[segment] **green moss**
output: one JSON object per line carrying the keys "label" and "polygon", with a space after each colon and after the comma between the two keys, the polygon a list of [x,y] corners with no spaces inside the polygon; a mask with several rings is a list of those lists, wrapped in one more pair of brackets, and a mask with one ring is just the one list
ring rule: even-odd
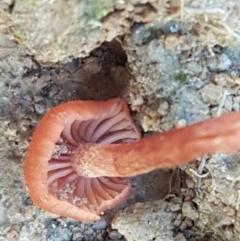
{"label": "green moss", "polygon": [[178,81],[182,83],[186,82],[187,78],[187,75],[186,74],[182,72],[177,72],[179,73],[175,73],[174,77],[176,81]]}
{"label": "green moss", "polygon": [[99,21],[108,14],[107,9],[108,7],[112,7],[114,3],[114,1],[110,0],[86,0],[85,3],[85,16],[87,19]]}

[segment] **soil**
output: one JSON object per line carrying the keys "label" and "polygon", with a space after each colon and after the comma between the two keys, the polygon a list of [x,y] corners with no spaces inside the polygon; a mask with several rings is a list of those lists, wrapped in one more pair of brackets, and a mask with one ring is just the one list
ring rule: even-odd
{"label": "soil", "polygon": [[[99,222],[88,224],[74,221],[47,213],[34,205],[28,195],[23,178],[23,163],[31,135],[40,119],[47,110],[60,103],[72,100],[103,100],[120,97],[128,103],[135,121],[141,130],[144,137],[209,118],[240,109],[240,67],[239,58],[240,46],[235,44],[226,46],[216,37],[213,44],[204,40],[204,32],[196,35],[197,26],[190,21],[184,24],[179,21],[153,22],[157,6],[153,13],[147,7],[145,18],[141,17],[133,24],[125,25],[111,33],[111,38],[106,36],[90,43],[83,53],[82,49],[77,52],[75,44],[67,56],[67,51],[58,52],[52,44],[46,45],[47,53],[40,53],[43,49],[42,45],[38,45],[30,38],[25,40],[12,33],[12,14],[13,1],[0,1],[0,134],[0,241],[77,241],[84,240],[153,241],[167,240],[180,241],[238,241],[240,236],[240,219],[239,206],[240,200],[239,167],[240,153],[229,155],[223,154],[207,155],[186,165],[170,170],[157,170],[151,173],[131,178],[132,192],[126,201],[114,209],[107,211]],[[126,8],[134,19],[138,16],[136,8],[133,15],[130,2]],[[111,16],[109,22],[105,19],[106,28],[112,29],[113,25],[109,24],[115,16]],[[126,20],[130,15],[125,16],[118,8],[121,18]],[[22,1],[16,1],[18,6]]]}

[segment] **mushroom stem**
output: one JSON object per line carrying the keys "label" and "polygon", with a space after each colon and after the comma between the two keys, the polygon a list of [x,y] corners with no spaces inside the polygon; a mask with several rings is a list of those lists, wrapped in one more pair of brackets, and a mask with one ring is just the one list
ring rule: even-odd
{"label": "mushroom stem", "polygon": [[234,152],[240,149],[240,112],[236,112],[225,115],[221,117],[207,120],[179,129],[175,129],[146,138],[136,142],[125,144],[113,144],[109,145],[93,144],[81,144],[73,154],[71,159],[74,169],[79,175],[88,177],[109,176],[129,177],[149,172],[158,168],[163,168],[170,167],[182,164],[200,157],[206,154],[212,154],[218,152],[226,152],[224,153]]}

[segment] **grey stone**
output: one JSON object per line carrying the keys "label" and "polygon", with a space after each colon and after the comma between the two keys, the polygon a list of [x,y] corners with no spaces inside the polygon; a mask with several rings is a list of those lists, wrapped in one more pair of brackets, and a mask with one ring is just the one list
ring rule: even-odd
{"label": "grey stone", "polygon": [[100,221],[96,222],[92,225],[92,228],[95,230],[102,230],[106,228],[109,224],[110,223],[108,218],[106,217],[102,217]]}
{"label": "grey stone", "polygon": [[110,232],[109,235],[110,239],[114,240],[118,240],[121,239],[122,235],[118,232],[114,230]]}

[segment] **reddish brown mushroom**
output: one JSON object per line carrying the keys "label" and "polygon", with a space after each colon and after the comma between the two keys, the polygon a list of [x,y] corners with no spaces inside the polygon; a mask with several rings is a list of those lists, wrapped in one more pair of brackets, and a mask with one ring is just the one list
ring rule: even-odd
{"label": "reddish brown mushroom", "polygon": [[[72,156],[75,150],[80,148],[83,143],[94,143],[107,145],[113,143],[126,143],[138,140],[140,139],[140,133],[132,121],[127,107],[121,99],[115,99],[105,102],[83,101],[76,101],[62,104],[52,109],[43,117],[33,135],[25,162],[24,168],[25,182],[31,197],[34,203],[47,211],[77,220],[88,222],[98,220],[100,213],[121,203],[128,195],[131,188],[127,179],[117,177],[104,177],[100,172],[96,171],[92,179],[91,175],[78,175],[72,162]],[[96,159],[92,155],[90,161]],[[93,178],[96,176],[100,178]]]}
{"label": "reddish brown mushroom", "polygon": [[168,132],[140,140],[140,134],[132,121],[127,107],[121,99],[114,99],[105,102],[83,101],[76,101],[62,104],[53,108],[44,115],[32,137],[24,166],[25,182],[29,193],[34,203],[46,211],[81,221],[91,222],[99,219],[102,212],[121,203],[130,192],[130,186],[126,177],[142,174],[158,168],[175,166],[194,159],[207,153],[235,151],[239,149],[240,129],[240,113],[232,113],[219,118],[204,121],[179,129],[172,130]]}

